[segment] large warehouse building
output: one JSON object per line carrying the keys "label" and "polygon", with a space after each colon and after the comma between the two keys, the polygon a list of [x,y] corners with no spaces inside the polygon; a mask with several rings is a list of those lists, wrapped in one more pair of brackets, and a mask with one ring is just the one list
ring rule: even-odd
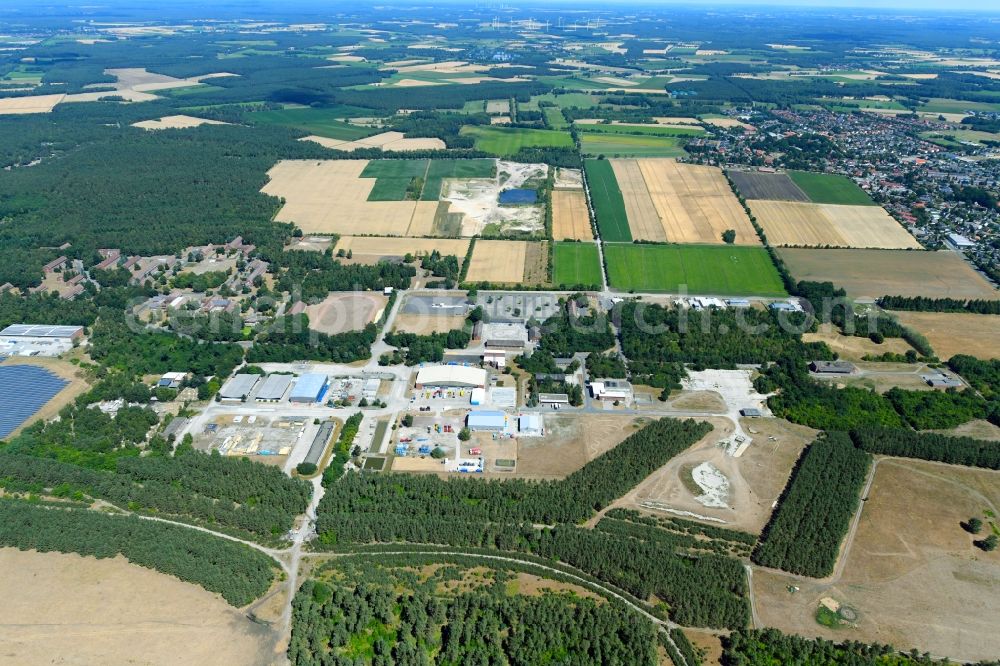
{"label": "large warehouse building", "polygon": [[289,387],[293,377],[290,375],[274,374],[268,376],[264,381],[255,398],[256,402],[278,402],[283,398]]}
{"label": "large warehouse building", "polygon": [[75,342],[83,338],[83,328],[79,326],[65,326],[22,324],[13,324],[0,331],[0,355],[33,356],[56,356],[72,349]]}
{"label": "large warehouse building", "polygon": [[222,401],[231,402],[238,402],[247,399],[250,394],[259,381],[261,376],[257,374],[243,373],[245,374],[237,374],[225,383],[220,390],[219,394]]}
{"label": "large warehouse building", "polygon": [[501,411],[494,411],[482,410],[470,412],[467,418],[467,425],[469,429],[474,432],[478,431],[501,432],[506,429],[507,421],[507,416],[505,412]]}
{"label": "large warehouse building", "polygon": [[328,387],[329,378],[325,374],[313,373],[308,373],[300,376],[296,382],[289,395],[289,402],[306,403],[312,403],[321,401]]}
{"label": "large warehouse building", "polygon": [[418,371],[415,385],[416,389],[431,388],[485,388],[487,381],[487,373],[484,369],[466,366],[452,365],[440,365],[422,368]]}

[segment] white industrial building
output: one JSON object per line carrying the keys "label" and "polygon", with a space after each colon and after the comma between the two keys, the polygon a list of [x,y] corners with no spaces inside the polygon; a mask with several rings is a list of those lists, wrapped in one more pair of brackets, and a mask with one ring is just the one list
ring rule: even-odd
{"label": "white industrial building", "polygon": [[453,365],[438,365],[421,368],[418,372],[415,383],[417,389],[442,387],[453,388],[485,388],[487,383],[487,373],[484,369],[467,366]]}
{"label": "white industrial building", "polygon": [[227,402],[239,402],[247,399],[259,381],[261,376],[257,374],[249,374],[245,373],[236,375],[226,382],[219,391],[220,400]]}
{"label": "white industrial building", "polygon": [[593,397],[603,402],[617,402],[628,404],[633,400],[634,395],[632,386],[628,381],[619,379],[603,379],[590,382],[590,389]]}
{"label": "white industrial building", "polygon": [[518,421],[518,429],[520,436],[544,436],[544,431],[543,420],[541,414],[532,413],[520,415]]}
{"label": "white industrial building", "polygon": [[83,338],[83,326],[62,326],[23,324],[13,324],[0,331],[0,355],[25,356],[56,356],[72,349],[75,342]]}

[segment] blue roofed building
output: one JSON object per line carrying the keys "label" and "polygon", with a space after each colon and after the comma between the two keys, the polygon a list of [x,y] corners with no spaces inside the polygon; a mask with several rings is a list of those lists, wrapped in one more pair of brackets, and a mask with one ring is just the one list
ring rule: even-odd
{"label": "blue roofed building", "polygon": [[290,402],[305,403],[311,403],[321,401],[328,387],[328,379],[327,375],[318,373],[308,373],[300,376],[293,387],[288,398]]}

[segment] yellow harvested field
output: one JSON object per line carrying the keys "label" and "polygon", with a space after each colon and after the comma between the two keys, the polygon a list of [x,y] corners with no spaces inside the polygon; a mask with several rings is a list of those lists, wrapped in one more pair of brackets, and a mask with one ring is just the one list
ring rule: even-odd
{"label": "yellow harvested field", "polygon": [[752,128],[752,126],[733,118],[709,118],[702,121],[706,124],[721,128],[732,128],[737,127]]}
{"label": "yellow harvested field", "polygon": [[409,253],[415,256],[425,256],[437,249],[442,255],[453,255],[459,258],[460,264],[464,259],[470,243],[469,239],[440,239],[356,236],[343,236],[338,241],[335,247],[335,252],[341,250],[351,250],[353,259],[357,262],[361,258],[372,257],[373,263],[382,257],[393,256],[401,257]]}
{"label": "yellow harvested field", "polygon": [[0,610],[0,626],[4,627],[2,664],[268,664],[280,659],[276,652],[277,632],[254,623],[215,594],[176,578],[135,565],[120,557],[103,559],[51,552],[45,553],[0,548],[0,569],[9,573],[0,577],[0,594],[5,601]]}
{"label": "yellow harvested field", "polygon": [[772,244],[778,246],[801,247],[841,247],[891,249],[921,249],[920,244],[881,207],[825,204],[780,201],[752,200],[747,203]]}
{"label": "yellow harvested field", "polygon": [[388,236],[431,235],[438,202],[396,201],[366,201],[377,179],[359,177],[367,164],[367,160],[286,160],[278,163],[268,173],[270,180],[261,190],[266,194],[284,198],[285,202],[275,219],[280,222],[293,222],[307,233],[355,235],[372,234]]}
{"label": "yellow harvested field", "polygon": [[63,100],[65,94],[52,94],[50,95],[41,95],[18,97],[0,98],[0,115],[39,113],[46,113],[51,112],[54,107]]}
{"label": "yellow harvested field", "polygon": [[[626,203],[626,209],[633,238],[641,240],[664,240],[677,243],[723,244],[722,233],[730,228],[736,232],[735,245],[759,245],[760,241],[747,215],[732,192],[726,179],[718,168],[698,165],[681,164],[672,159],[641,159],[637,160],[612,160],[612,164]],[[649,218],[648,207],[640,191],[632,204],[635,208],[635,218],[630,208],[629,196],[625,196],[626,189],[638,191],[643,186],[660,223],[658,231]],[[638,169],[629,166],[627,162],[633,162]]]}
{"label": "yellow harvested field", "polygon": [[582,190],[552,190],[553,239],[558,240],[589,240],[593,238],[586,198]]}
{"label": "yellow harvested field", "polygon": [[519,283],[524,280],[525,261],[529,243],[525,241],[496,241],[482,240],[475,243],[466,279],[471,282]]}
{"label": "yellow harvested field", "polygon": [[412,87],[434,86],[447,85],[443,82],[413,79],[402,79],[389,86],[391,87],[403,88]]}
{"label": "yellow harvested field", "polygon": [[384,151],[392,151],[401,152],[425,150],[444,150],[446,146],[442,139],[434,138],[405,138],[404,134],[399,132],[386,132],[353,141],[346,141],[313,135],[308,136],[301,139],[315,142],[325,147],[337,150],[349,152],[359,149],[378,148]]}
{"label": "yellow harvested field", "polygon": [[657,124],[672,125],[698,125],[702,123],[698,119],[690,117],[654,117],[653,119]]}
{"label": "yellow harvested field", "polygon": [[637,160],[611,160],[612,167],[622,195],[632,237],[637,240],[666,241],[667,235],[659,213],[652,199],[643,174]]}
{"label": "yellow harvested field", "polygon": [[173,115],[151,120],[141,121],[133,124],[133,126],[148,130],[181,129],[197,127],[203,125],[223,125],[228,123],[183,115]]}
{"label": "yellow harvested field", "polygon": [[892,313],[902,323],[927,337],[938,357],[945,361],[955,354],[967,354],[985,360],[1000,358],[1000,316],[969,313],[906,312],[898,311]]}

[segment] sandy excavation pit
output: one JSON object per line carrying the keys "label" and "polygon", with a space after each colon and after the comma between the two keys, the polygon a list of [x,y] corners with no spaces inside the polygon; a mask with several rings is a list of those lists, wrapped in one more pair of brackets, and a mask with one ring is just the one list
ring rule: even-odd
{"label": "sandy excavation pit", "polygon": [[475,236],[490,227],[489,231],[497,233],[530,233],[544,230],[544,208],[542,204],[509,206],[501,206],[498,202],[499,195],[504,190],[520,188],[533,181],[545,180],[548,167],[544,164],[527,164],[499,161],[497,167],[497,177],[493,179],[445,179],[441,200],[450,203],[449,213],[461,213],[464,217],[461,227],[461,236]]}

